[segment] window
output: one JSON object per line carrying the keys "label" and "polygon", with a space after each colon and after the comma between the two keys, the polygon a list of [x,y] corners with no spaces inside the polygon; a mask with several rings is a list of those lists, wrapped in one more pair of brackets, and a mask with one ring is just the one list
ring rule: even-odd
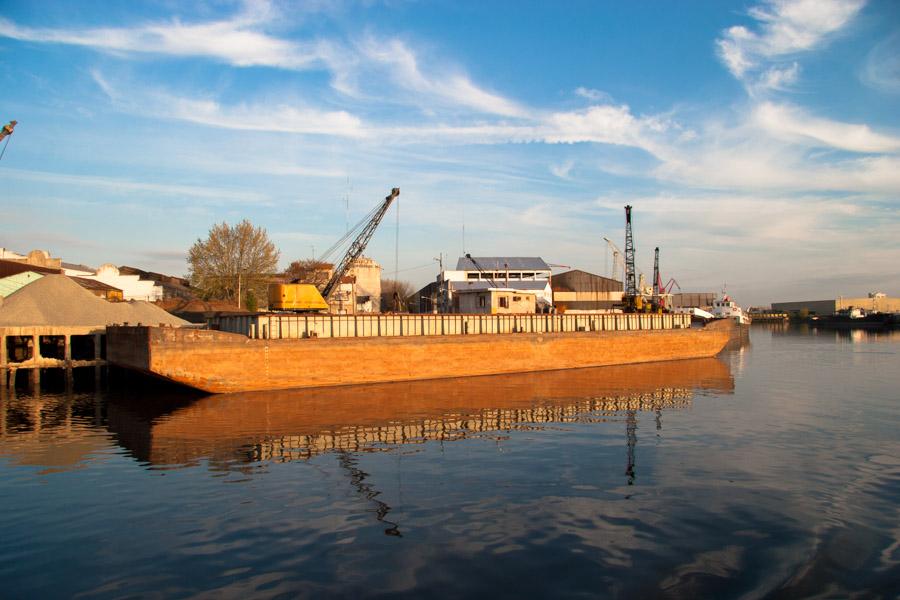
{"label": "window", "polygon": [[509,298],[505,296],[503,296],[498,298],[498,303],[499,307],[504,308],[509,308]]}
{"label": "window", "polygon": [[482,308],[486,306],[486,300],[484,296],[479,296],[479,307],[483,307]]}
{"label": "window", "polygon": [[512,271],[509,275],[509,278],[512,279],[517,279],[517,280],[521,278],[521,274],[519,273],[512,273]]}
{"label": "window", "polygon": [[479,278],[479,273],[475,272],[468,272],[467,275],[467,280],[478,280]]}
{"label": "window", "polygon": [[514,302],[520,302],[522,298],[520,297],[522,296],[514,296],[513,299]]}
{"label": "window", "polygon": [[530,279],[534,278],[535,274],[530,272],[523,272],[525,273],[521,273],[521,278],[524,279]]}

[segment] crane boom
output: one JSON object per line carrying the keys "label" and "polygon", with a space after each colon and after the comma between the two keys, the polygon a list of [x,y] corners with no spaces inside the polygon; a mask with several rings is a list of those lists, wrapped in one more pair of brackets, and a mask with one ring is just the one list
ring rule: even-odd
{"label": "crane boom", "polygon": [[8,136],[12,135],[14,129],[17,124],[17,121],[13,120],[8,123],[8,124],[3,126],[0,130],[0,140]]}
{"label": "crane boom", "polygon": [[368,243],[392,202],[400,193],[399,188],[393,188],[390,195],[385,198],[375,211],[373,215],[351,244],[341,261],[336,267],[330,279],[320,291],[326,302],[339,286],[340,280],[349,270],[353,262],[363,254]]}
{"label": "crane boom", "polygon": [[494,281],[493,279],[470,254],[467,253],[465,256],[475,267],[481,275],[489,281],[492,287],[499,287]]}

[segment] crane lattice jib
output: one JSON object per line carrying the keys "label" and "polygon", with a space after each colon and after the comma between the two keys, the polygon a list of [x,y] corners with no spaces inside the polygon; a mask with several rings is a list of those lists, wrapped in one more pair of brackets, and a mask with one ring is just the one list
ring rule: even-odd
{"label": "crane lattice jib", "polygon": [[631,212],[632,206],[629,205],[625,207],[626,216],[625,247],[625,295],[632,297],[637,296],[637,288],[635,274],[635,252],[632,233],[632,229]]}
{"label": "crane lattice jib", "polygon": [[390,195],[386,197],[371,218],[351,244],[349,248],[341,261],[336,267],[331,278],[320,291],[326,302],[337,288],[341,279],[349,270],[353,262],[362,255],[377,227],[393,201],[400,193],[399,188],[393,188]]}

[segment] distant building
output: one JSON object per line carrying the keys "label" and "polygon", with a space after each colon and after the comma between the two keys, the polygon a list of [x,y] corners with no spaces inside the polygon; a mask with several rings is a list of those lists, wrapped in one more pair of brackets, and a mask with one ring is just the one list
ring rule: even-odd
{"label": "distant building", "polygon": [[362,255],[352,263],[348,274],[355,278],[355,287],[354,294],[357,313],[374,313],[379,311],[381,303],[382,287],[381,289],[382,268],[375,260]]}
{"label": "distant building", "polygon": [[623,291],[623,282],[575,269],[553,276],[551,283],[553,295],[553,304],[557,311],[562,312],[573,310],[609,310],[622,303]]}
{"label": "distant building", "polygon": [[[455,270],[443,270],[437,278],[437,302],[439,306],[439,312],[462,312],[457,294],[462,291],[493,289],[504,289],[525,294],[534,294],[536,302],[536,310],[549,310],[553,304],[553,293],[550,283],[552,273],[551,268],[541,257],[459,257]],[[430,299],[424,303],[431,307],[434,289],[423,288],[419,293],[420,307],[423,303],[420,296],[425,296]]]}
{"label": "distant building", "polygon": [[470,289],[458,292],[457,299],[460,313],[469,314],[532,314],[536,312],[536,297],[534,293],[529,293],[507,289],[487,288],[489,289]]}
{"label": "distant building", "polygon": [[[61,259],[51,257],[49,251],[39,250],[32,250],[26,255],[22,255],[11,251],[5,248],[0,248],[0,262],[17,263],[27,267],[37,267],[31,270],[38,272],[48,272],[59,273],[61,270]],[[14,273],[5,273],[4,276],[7,275]]]}
{"label": "distant building", "polygon": [[900,298],[890,297],[883,293],[874,292],[865,297],[840,297],[836,299],[784,302],[772,303],[772,310],[794,314],[805,312],[810,315],[823,316],[831,316],[840,310],[855,308],[873,312],[900,312]]}
{"label": "distant building", "polygon": [[163,299],[174,299],[178,298],[187,300],[194,299],[196,295],[190,286],[189,280],[185,278],[153,272],[143,270],[138,268],[127,266],[121,266],[118,268],[120,275],[134,275],[138,276],[140,280],[156,282],[163,289]]}
{"label": "distant building", "polygon": [[124,301],[124,296],[123,291],[99,280],[80,277],[71,277],[71,279],[96,296],[104,299],[108,301]]}
{"label": "distant building", "polygon": [[99,267],[95,273],[86,272],[78,268],[66,268],[65,273],[71,276],[89,280],[99,281],[122,291],[124,300],[140,300],[154,302],[163,300],[163,287],[156,282],[143,280],[137,275],[122,275],[116,266],[108,263]]}

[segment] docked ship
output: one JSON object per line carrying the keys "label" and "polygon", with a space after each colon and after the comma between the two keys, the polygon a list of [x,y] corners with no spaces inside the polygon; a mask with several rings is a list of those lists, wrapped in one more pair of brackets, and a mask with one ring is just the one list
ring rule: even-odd
{"label": "docked ship", "polygon": [[741,309],[742,308],[733,301],[728,294],[723,291],[722,298],[714,300],[711,313],[715,319],[731,319],[738,325],[742,326],[751,324],[751,317]]}

